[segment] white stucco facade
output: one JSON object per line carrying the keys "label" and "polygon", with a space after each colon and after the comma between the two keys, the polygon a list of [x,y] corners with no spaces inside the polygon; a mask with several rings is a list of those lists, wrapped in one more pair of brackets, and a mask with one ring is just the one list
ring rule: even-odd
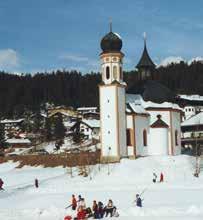
{"label": "white stucco facade", "polygon": [[[149,107],[145,109],[148,114],[144,114],[140,112],[130,114],[129,112],[126,119],[128,132],[130,136],[131,142],[131,146],[127,145],[128,153],[129,157],[135,156],[139,156],[162,155],[179,155],[181,152],[181,134],[180,125],[181,113],[179,109],[163,108],[149,108]],[[163,124],[161,124],[156,127],[151,127],[157,120],[158,115],[159,116]],[[144,129],[146,133],[146,137],[144,137]],[[146,138],[145,143],[143,142]]]}
{"label": "white stucco facade", "polygon": [[150,128],[149,142],[148,151],[148,155],[168,155],[168,139],[169,135],[168,132],[168,128]]}
{"label": "white stucco facade", "polygon": [[[135,118],[135,131],[136,148],[136,155],[139,156],[147,156],[148,154],[148,147],[149,141],[148,143],[149,135],[149,117],[148,117],[137,115]],[[145,130],[147,135],[146,138],[146,147],[144,144],[144,139],[143,134]]]}

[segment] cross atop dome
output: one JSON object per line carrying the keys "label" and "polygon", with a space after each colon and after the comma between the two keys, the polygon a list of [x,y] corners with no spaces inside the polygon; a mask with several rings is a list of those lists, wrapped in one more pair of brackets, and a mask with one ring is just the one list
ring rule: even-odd
{"label": "cross atop dome", "polygon": [[112,21],[111,18],[109,23],[110,27],[110,32],[103,37],[100,44],[101,48],[103,52],[103,53],[120,52],[121,52],[122,44],[122,40],[120,36],[116,33],[112,32]]}

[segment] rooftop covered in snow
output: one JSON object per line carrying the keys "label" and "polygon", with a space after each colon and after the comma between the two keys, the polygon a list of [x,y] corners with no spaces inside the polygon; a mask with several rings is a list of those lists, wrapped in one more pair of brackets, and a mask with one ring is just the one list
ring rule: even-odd
{"label": "rooftop covered in snow", "polygon": [[126,103],[132,103],[136,105],[140,105],[141,107],[145,109],[150,108],[162,108],[160,109],[167,108],[174,109],[182,111],[182,109],[176,104],[169,102],[157,103],[149,101],[144,101],[144,100],[141,95],[135,94],[126,94]]}
{"label": "rooftop covered in snow", "polygon": [[1,120],[0,123],[5,124],[11,124],[16,123],[20,123],[24,121],[24,119],[14,119],[16,120],[8,119],[3,119],[5,120]]}
{"label": "rooftop covered in snow", "polygon": [[181,127],[188,126],[192,126],[203,125],[203,112],[201,112],[193,116],[187,120],[185,120],[185,121],[181,123]]}
{"label": "rooftop covered in snow", "polygon": [[29,144],[32,142],[28,139],[23,139],[11,138],[13,139],[8,139],[7,138],[6,143],[11,144]]}

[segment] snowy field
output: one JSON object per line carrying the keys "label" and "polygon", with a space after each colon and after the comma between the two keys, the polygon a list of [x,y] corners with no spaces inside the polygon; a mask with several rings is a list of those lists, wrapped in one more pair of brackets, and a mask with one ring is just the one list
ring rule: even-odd
{"label": "snowy field", "polygon": [[[195,160],[193,157],[185,156],[176,156],[174,157],[148,157],[135,160],[129,160],[125,159],[119,164],[113,164],[109,166],[110,175],[108,175],[108,165],[101,165],[99,171],[99,165],[91,167],[91,177],[82,177],[78,176],[78,169],[74,168],[73,178],[70,177],[69,170],[61,168],[24,167],[20,169],[16,169],[17,163],[8,162],[0,165],[0,177],[5,183],[4,185],[5,191],[0,192],[0,220],[62,220],[64,216],[72,212],[63,208],[70,204],[71,194],[81,194],[86,200],[87,206],[92,206],[92,200],[101,201],[106,204],[108,199],[112,199],[114,203],[117,207],[120,215],[117,219],[157,220],[166,219],[183,220],[203,219],[203,175],[198,178],[193,177]],[[165,176],[165,183],[152,183],[153,172],[159,173],[163,172]],[[141,192],[146,190],[142,196],[143,200],[143,208],[136,207],[133,203],[136,194]],[[34,188],[34,179],[39,178],[39,189]]]}

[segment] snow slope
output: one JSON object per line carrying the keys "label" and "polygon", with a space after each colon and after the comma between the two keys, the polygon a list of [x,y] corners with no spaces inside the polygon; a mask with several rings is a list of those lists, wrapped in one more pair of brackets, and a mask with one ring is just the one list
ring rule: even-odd
{"label": "snow slope", "polygon": [[[9,220],[62,220],[66,214],[71,214],[71,210],[65,210],[64,207],[68,205],[72,194],[81,194],[86,200],[87,205],[91,206],[94,199],[106,203],[111,198],[118,209],[120,215],[119,219],[140,219],[144,220],[147,219],[151,220],[158,219],[203,219],[203,198],[202,194],[203,188],[203,177],[196,178],[193,176],[195,159],[192,157],[182,155],[173,157],[147,157],[134,160],[123,159],[120,164],[102,165],[91,167],[91,179],[78,176],[78,171],[76,167],[73,171],[73,178],[70,177],[69,170],[62,168],[25,167],[20,169],[15,169],[16,164],[9,162],[4,164],[0,164],[0,176],[5,182],[5,191],[0,193],[0,219]],[[142,195],[144,208],[136,208],[133,203],[136,194],[141,192],[145,190],[144,194]],[[153,172],[159,173],[163,172],[165,176],[165,182],[153,184],[152,179]],[[36,177],[39,179],[39,188],[35,189],[33,185]],[[110,173],[108,176],[108,169]]]}

